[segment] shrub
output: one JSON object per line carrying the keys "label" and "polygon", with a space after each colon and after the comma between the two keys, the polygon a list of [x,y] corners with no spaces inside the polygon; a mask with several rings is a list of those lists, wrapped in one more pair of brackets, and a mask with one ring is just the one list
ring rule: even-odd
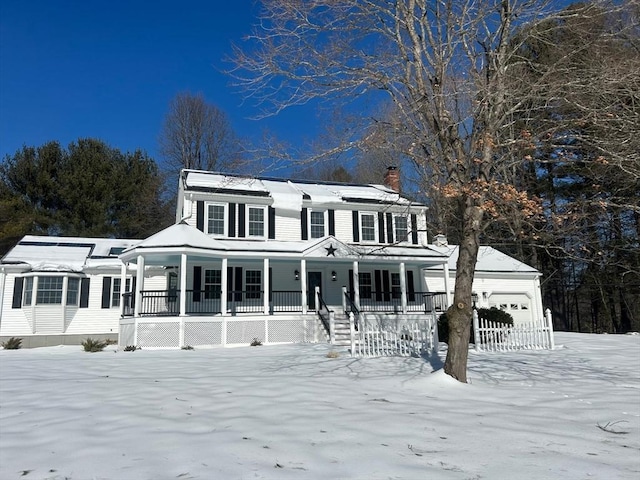
{"label": "shrub", "polygon": [[[513,317],[507,312],[492,306],[490,309],[484,308],[477,309],[478,317],[490,321],[502,324],[509,326],[513,326]],[[440,342],[448,343],[449,337],[449,327],[446,312],[443,312],[438,319],[438,337]],[[475,340],[473,326],[471,326],[470,333],[470,343],[475,343]]]}
{"label": "shrub", "polygon": [[186,345],[180,348],[183,350],[194,350],[194,348],[193,347],[189,345]]}
{"label": "shrub", "polygon": [[327,358],[334,359],[339,357],[339,353],[333,350],[331,351],[329,351],[326,355]]}
{"label": "shrub", "polygon": [[254,338],[252,342],[251,341],[250,346],[261,346],[262,344],[262,343],[258,338]]}
{"label": "shrub", "polygon": [[124,351],[135,351],[141,349],[141,348],[134,345],[129,345],[124,348]]}
{"label": "shrub", "polygon": [[2,343],[2,347],[6,350],[16,350],[21,348],[21,344],[22,340],[21,338],[13,337],[9,338],[9,339]]}
{"label": "shrub", "polygon": [[107,346],[107,342],[99,340],[95,340],[89,337],[82,343],[85,352],[101,352]]}

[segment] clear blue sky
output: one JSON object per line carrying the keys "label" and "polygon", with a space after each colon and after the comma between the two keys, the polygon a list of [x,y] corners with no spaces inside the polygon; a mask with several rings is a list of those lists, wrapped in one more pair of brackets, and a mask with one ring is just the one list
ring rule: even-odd
{"label": "clear blue sky", "polygon": [[231,42],[240,43],[243,36],[250,32],[258,8],[252,0],[155,0],[1,0],[0,5],[0,156],[11,155],[23,145],[38,146],[55,139],[65,146],[79,138],[94,137],[124,151],[140,148],[158,160],[157,140],[169,101],[180,91],[202,92],[208,101],[216,105],[227,113],[236,132],[242,136],[258,139],[265,127],[290,142],[298,142],[306,135],[313,135],[314,116],[309,109],[299,108],[261,121],[249,120],[255,113],[251,105],[243,105],[240,93],[230,86],[230,79],[220,70],[230,67],[222,59],[230,53]]}

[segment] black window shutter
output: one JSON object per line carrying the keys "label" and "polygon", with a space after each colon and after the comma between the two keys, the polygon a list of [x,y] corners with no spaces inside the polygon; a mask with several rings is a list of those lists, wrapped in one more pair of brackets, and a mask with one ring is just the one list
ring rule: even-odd
{"label": "black window shutter", "polygon": [[88,308],[89,299],[89,295],[90,279],[88,278],[81,278],[81,287],[79,307],[82,308]]}
{"label": "black window shutter", "polygon": [[230,203],[228,209],[229,213],[228,224],[228,236],[231,237],[235,237],[236,235],[236,204],[234,203]]}
{"label": "black window shutter", "polygon": [[304,240],[308,240],[308,210],[307,208],[303,208],[302,207],[300,216],[301,222],[301,239]]}
{"label": "black window shutter", "polygon": [[204,201],[197,201],[196,204],[196,225],[197,229],[204,232],[204,224],[205,216],[204,205]]}
{"label": "black window shutter", "polygon": [[418,232],[417,219],[417,215],[412,213],[411,218],[411,229],[412,231],[411,236],[412,240],[412,244],[418,244]]}
{"label": "black window shutter", "polygon": [[393,219],[393,217],[391,213],[386,213],[387,236],[387,241],[389,244],[393,244],[394,242]]}
{"label": "black window shutter", "polygon": [[377,301],[381,301],[382,299],[382,286],[381,271],[376,269],[374,272],[375,300]]}
{"label": "black window shutter", "polygon": [[351,300],[353,301],[355,297],[354,288],[354,274],[352,269],[349,269],[348,279],[349,283],[349,295]]}
{"label": "black window shutter", "polygon": [[359,234],[359,215],[358,211],[353,211],[352,214],[353,236],[353,240],[354,242],[358,242],[360,241]]}
{"label": "black window shutter", "polygon": [[202,266],[193,266],[193,302],[200,302],[201,298],[202,280]]}
{"label": "black window shutter", "polygon": [[382,212],[378,212],[378,217],[379,243],[385,243],[385,236],[384,217],[384,213]]}
{"label": "black window shutter", "polygon": [[268,228],[268,238],[271,239],[275,239],[276,237],[276,229],[275,231],[276,225],[276,215],[275,208],[269,205],[268,210],[269,223]]}
{"label": "black window shutter", "polygon": [[227,267],[227,301],[231,301],[232,299],[233,283],[233,267]]}
{"label": "black window shutter", "polygon": [[238,204],[238,237],[245,237],[245,204]]}
{"label": "black window shutter", "polygon": [[105,309],[110,308],[111,300],[111,284],[112,278],[108,276],[103,277],[102,294],[102,303],[101,308]]}
{"label": "black window shutter", "polygon": [[243,278],[242,267],[235,267],[235,282],[234,286],[235,290],[235,300],[238,301],[242,301],[242,294]]}
{"label": "black window shutter", "polygon": [[415,301],[415,295],[414,282],[413,271],[409,270],[406,272],[407,280],[407,286],[408,300],[411,301]]}
{"label": "black window shutter", "polygon": [[272,301],[273,283],[273,271],[272,267],[269,267],[269,301]]}
{"label": "black window shutter", "polygon": [[328,227],[329,235],[334,236],[335,236],[335,210],[331,209],[329,210],[328,211],[328,221],[329,225]]}
{"label": "black window shutter", "polygon": [[14,283],[14,287],[12,305],[12,309],[21,308],[24,279],[23,277],[16,277]]}
{"label": "black window shutter", "polygon": [[386,301],[390,301],[391,297],[390,296],[391,291],[390,284],[390,275],[388,270],[383,270],[382,273],[383,288],[384,296],[384,300]]}

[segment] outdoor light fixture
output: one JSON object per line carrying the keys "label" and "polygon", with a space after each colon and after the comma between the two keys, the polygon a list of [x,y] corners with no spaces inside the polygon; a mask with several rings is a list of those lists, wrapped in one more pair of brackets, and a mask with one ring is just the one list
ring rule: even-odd
{"label": "outdoor light fixture", "polygon": [[337,275],[335,271],[332,271],[331,274],[332,281],[336,281],[337,277]]}
{"label": "outdoor light fixture", "polygon": [[294,272],[294,277],[297,282],[299,279],[299,272],[300,271],[296,270]]}

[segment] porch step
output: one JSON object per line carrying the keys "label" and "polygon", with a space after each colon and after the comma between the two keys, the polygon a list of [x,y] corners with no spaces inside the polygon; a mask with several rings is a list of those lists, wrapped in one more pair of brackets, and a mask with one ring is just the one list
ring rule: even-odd
{"label": "porch step", "polygon": [[350,346],[351,344],[350,322],[348,316],[344,314],[334,314],[334,340],[333,344],[339,346]]}

